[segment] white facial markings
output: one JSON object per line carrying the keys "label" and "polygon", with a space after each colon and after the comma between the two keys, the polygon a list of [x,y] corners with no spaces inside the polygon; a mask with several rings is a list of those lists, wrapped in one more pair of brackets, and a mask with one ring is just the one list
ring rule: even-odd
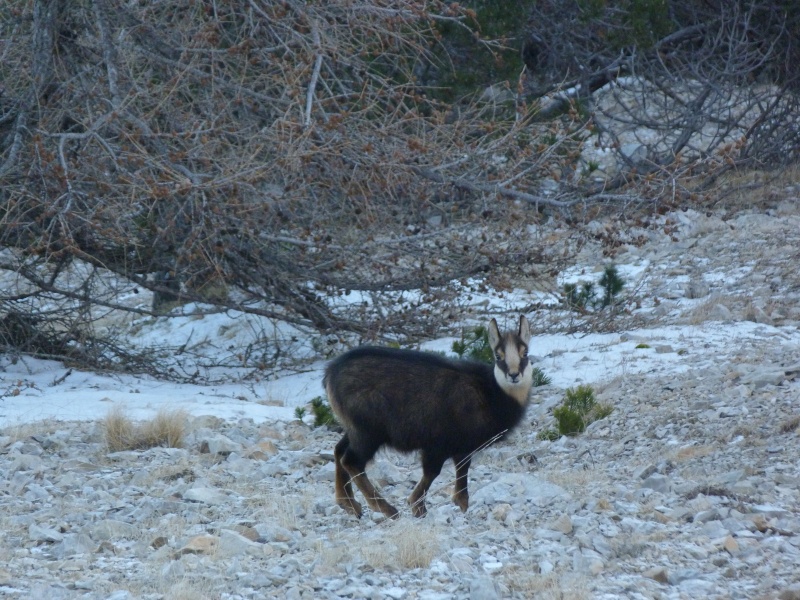
{"label": "white facial markings", "polygon": [[519,346],[516,337],[508,334],[496,348],[495,355],[501,359],[495,362],[494,375],[501,388],[521,404],[526,405],[533,381],[533,368],[526,355],[519,352],[526,352],[526,346]]}

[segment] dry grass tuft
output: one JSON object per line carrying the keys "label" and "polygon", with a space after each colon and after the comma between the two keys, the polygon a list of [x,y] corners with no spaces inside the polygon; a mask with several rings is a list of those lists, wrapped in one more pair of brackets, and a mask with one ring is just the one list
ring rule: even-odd
{"label": "dry grass tuft", "polygon": [[796,415],[791,417],[786,420],[781,424],[779,429],[781,433],[790,433],[796,431],[800,432],[800,415]]}
{"label": "dry grass tuft", "polygon": [[554,573],[538,574],[530,571],[517,568],[510,568],[504,570],[499,577],[500,582],[511,592],[515,592],[529,598],[534,598],[544,600],[585,600],[591,597],[589,592],[588,583],[584,576],[571,574],[570,575]]}
{"label": "dry grass tuft", "polygon": [[362,544],[360,551],[364,561],[375,569],[398,568],[405,569],[428,568],[440,550],[439,530],[435,527],[411,522],[400,522],[387,527],[386,534],[383,538]]}
{"label": "dry grass tuft", "polygon": [[710,455],[714,452],[714,448],[708,445],[696,446],[693,445],[681,448],[674,452],[672,456],[672,460],[679,461],[683,461],[690,460],[694,458],[699,458]]}
{"label": "dry grass tuft", "polygon": [[608,474],[601,469],[596,468],[572,469],[554,469],[543,471],[542,474],[543,478],[549,482],[562,487],[571,492],[582,491],[591,486],[607,483],[610,481]]}
{"label": "dry grass tuft", "polygon": [[156,447],[170,447],[175,448],[182,447],[186,430],[187,413],[183,410],[160,410],[153,419],[138,424],[134,423],[121,407],[116,406],[108,413],[104,420],[105,438],[106,444],[110,452],[129,450],[138,450]]}

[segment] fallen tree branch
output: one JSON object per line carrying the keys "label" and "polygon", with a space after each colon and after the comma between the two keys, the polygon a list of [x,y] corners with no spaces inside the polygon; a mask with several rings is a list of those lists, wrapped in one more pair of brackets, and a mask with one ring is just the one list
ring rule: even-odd
{"label": "fallen tree branch", "polygon": [[563,201],[508,188],[502,186],[498,184],[486,183],[479,183],[468,181],[464,179],[448,179],[442,175],[429,169],[414,166],[410,166],[411,171],[424,178],[442,184],[451,185],[459,189],[486,193],[497,194],[506,197],[524,201],[536,205],[542,204],[560,208],[564,208],[572,206],[580,201],[578,199],[567,201]]}

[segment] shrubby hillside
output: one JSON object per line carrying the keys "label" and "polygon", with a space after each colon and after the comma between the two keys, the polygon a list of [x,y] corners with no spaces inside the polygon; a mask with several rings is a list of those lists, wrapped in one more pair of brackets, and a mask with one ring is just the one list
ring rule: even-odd
{"label": "shrubby hillside", "polygon": [[[0,291],[0,339],[8,347],[95,364],[125,364],[139,370],[147,361],[95,326],[112,309],[143,315],[169,314],[181,305],[246,312],[319,333],[349,333],[360,338],[418,339],[458,319],[459,284],[504,287],[521,277],[545,283],[583,243],[585,225],[599,215],[647,221],[648,215],[678,207],[706,208],[720,201],[726,180],[750,170],[765,174],[798,158],[798,18],[789,1],[688,2],[659,0],[540,2],[477,1],[462,4],[408,0],[315,2],[254,0],[221,3],[181,0],[155,3],[119,0],[11,0],[0,18],[0,266],[6,283]],[[558,245],[527,233],[545,222],[573,227],[574,237]],[[354,289],[370,300],[361,303],[336,300]],[[411,289],[423,291],[408,305],[396,300]],[[152,291],[154,302],[135,301],[140,290]]]}

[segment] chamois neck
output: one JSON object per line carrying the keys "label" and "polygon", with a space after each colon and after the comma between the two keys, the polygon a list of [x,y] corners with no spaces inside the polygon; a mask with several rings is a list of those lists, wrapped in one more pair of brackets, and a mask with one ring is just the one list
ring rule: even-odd
{"label": "chamois neck", "polygon": [[495,379],[502,391],[515,400],[523,408],[527,406],[531,389],[533,384],[533,368],[529,364],[525,369],[516,383],[509,380],[507,376],[499,366],[495,365],[494,372]]}

